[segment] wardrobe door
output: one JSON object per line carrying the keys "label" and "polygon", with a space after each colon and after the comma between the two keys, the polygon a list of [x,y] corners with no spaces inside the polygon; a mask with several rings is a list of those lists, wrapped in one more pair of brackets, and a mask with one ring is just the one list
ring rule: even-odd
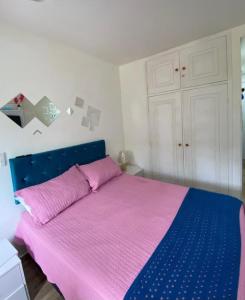
{"label": "wardrobe door", "polygon": [[226,42],[226,37],[221,37],[208,41],[204,41],[200,42],[195,45],[182,50],[180,55],[181,77],[181,86],[182,88],[206,84],[215,82],[227,80],[227,65]]}
{"label": "wardrobe door", "polygon": [[227,85],[225,84],[190,90],[183,93],[183,132],[184,154],[184,166],[185,184],[212,190],[227,192],[228,186],[228,113],[227,109],[228,105],[227,89]]}
{"label": "wardrobe door", "polygon": [[147,70],[147,74],[148,94],[150,96],[159,94],[168,91],[174,90],[180,88],[180,81],[179,58],[179,54],[176,52],[169,54],[164,54],[156,57],[147,62],[146,66]]}
{"label": "wardrobe door", "polygon": [[181,96],[179,92],[172,93],[149,98],[150,131],[151,141],[151,158],[152,174],[155,179],[157,179],[169,182],[182,182],[183,174],[183,157],[182,134],[181,100]]}

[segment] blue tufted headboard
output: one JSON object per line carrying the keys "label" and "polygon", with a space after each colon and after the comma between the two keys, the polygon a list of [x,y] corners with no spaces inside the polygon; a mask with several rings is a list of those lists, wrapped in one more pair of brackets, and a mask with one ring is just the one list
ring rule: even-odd
{"label": "blue tufted headboard", "polygon": [[30,186],[42,183],[61,174],[75,164],[86,164],[103,158],[106,156],[105,145],[105,140],[100,140],[94,142],[58,149],[36,154],[32,154],[18,157],[9,160],[14,191]]}

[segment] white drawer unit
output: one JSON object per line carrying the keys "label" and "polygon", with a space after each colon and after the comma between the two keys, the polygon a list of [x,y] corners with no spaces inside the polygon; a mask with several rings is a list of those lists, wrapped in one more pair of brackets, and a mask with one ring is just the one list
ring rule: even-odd
{"label": "white drawer unit", "polygon": [[27,290],[25,279],[20,259],[17,255],[16,249],[6,240],[2,240],[0,243],[0,300],[28,300],[29,296]]}

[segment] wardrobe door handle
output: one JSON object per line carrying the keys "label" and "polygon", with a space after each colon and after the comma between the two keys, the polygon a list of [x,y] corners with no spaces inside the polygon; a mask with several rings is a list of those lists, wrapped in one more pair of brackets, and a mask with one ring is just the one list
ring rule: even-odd
{"label": "wardrobe door handle", "polygon": [[177,145],[180,147],[183,145],[180,143]]}
{"label": "wardrobe door handle", "polygon": [[185,144],[186,147],[190,147],[189,146],[188,142],[187,144]]}
{"label": "wardrobe door handle", "polygon": [[175,72],[178,72],[180,70],[177,68],[175,68]]}
{"label": "wardrobe door handle", "polygon": [[186,69],[185,65],[184,67],[183,65],[182,70],[185,71]]}

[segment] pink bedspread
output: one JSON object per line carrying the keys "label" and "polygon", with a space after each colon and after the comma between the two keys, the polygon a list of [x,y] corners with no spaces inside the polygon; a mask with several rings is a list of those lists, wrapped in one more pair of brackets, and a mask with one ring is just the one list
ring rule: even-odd
{"label": "pink bedspread", "polygon": [[[66,300],[122,300],[128,289],[169,228],[189,188],[169,184],[124,174],[112,180],[100,188],[98,192],[92,193],[76,203],[45,225],[41,226],[35,225],[28,213],[24,213],[17,230],[16,237],[24,241],[36,261],[47,276],[49,281],[56,284],[63,294]],[[242,241],[243,245],[240,280],[239,285],[239,300],[244,300],[245,290],[245,222],[244,213],[241,209]]]}

